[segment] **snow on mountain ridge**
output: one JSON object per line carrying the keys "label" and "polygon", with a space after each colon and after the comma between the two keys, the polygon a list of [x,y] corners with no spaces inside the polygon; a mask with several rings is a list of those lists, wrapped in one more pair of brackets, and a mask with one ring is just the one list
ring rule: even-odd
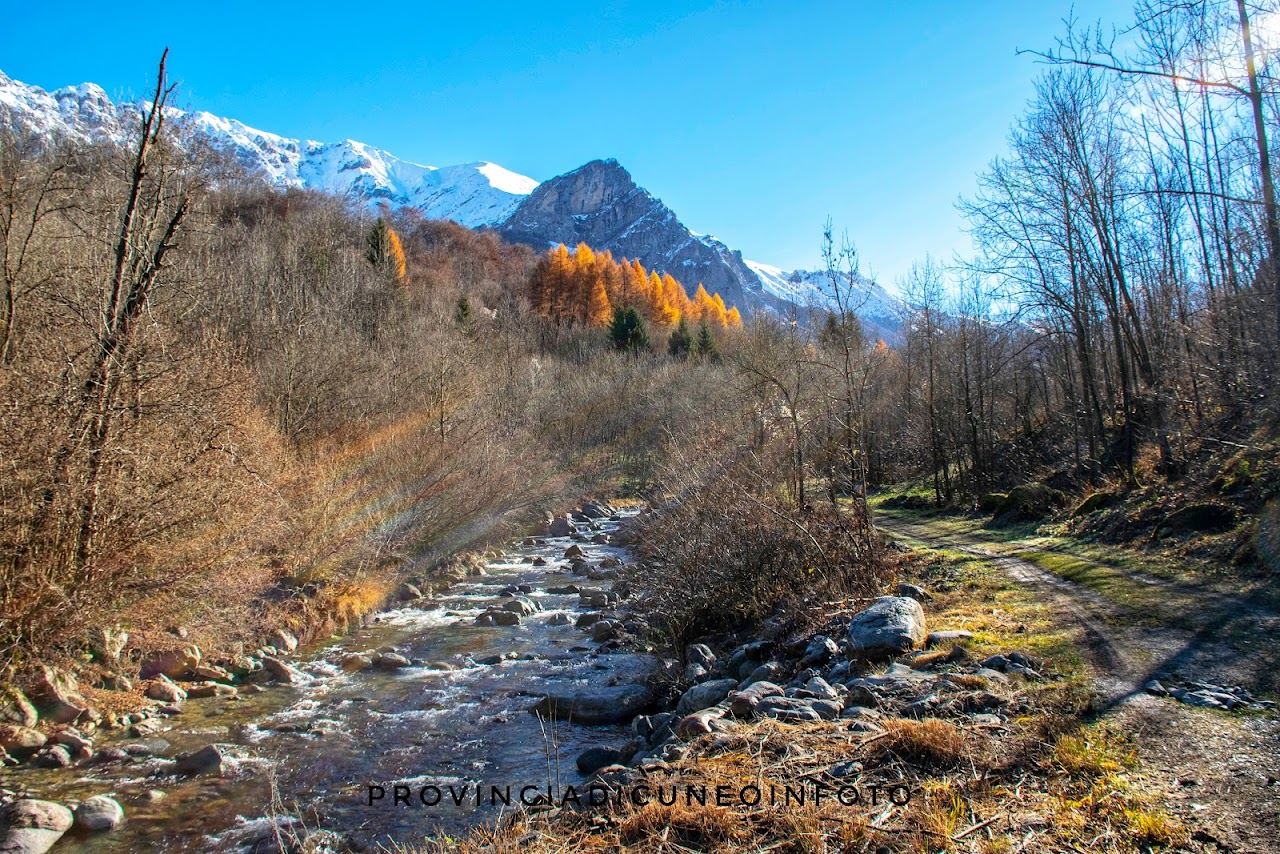
{"label": "snow on mountain ridge", "polygon": [[[800,306],[828,309],[833,307],[831,284],[826,271],[807,271],[803,270],[785,271],[775,266],[745,259],[745,264],[759,277],[765,290],[781,300]],[[899,300],[874,281],[859,276],[854,279],[850,292],[851,310],[861,317],[874,320],[882,325],[897,326],[901,304]]]}
{"label": "snow on mountain ridge", "polygon": [[[173,121],[187,121],[211,145],[275,186],[315,189],[366,201],[369,205],[414,206],[430,218],[451,219],[469,228],[501,224],[539,182],[486,161],[442,167],[407,162],[373,146],[350,139],[336,144],[282,137],[209,112],[172,110]],[[102,88],[90,82],[49,92],[11,79],[0,71],[0,109],[14,123],[41,134],[64,134],[70,137],[95,141],[123,140],[126,113],[138,105],[113,103]]]}

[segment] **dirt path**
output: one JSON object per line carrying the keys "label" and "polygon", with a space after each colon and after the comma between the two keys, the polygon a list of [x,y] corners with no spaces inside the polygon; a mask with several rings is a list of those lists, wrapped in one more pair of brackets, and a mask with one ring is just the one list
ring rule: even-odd
{"label": "dirt path", "polygon": [[[959,535],[932,527],[928,520],[881,511],[877,518],[878,526],[900,538],[930,547],[960,551],[986,559],[1016,583],[1043,595],[1066,626],[1075,628],[1103,700],[1101,714],[1133,735],[1142,763],[1138,777],[1146,788],[1166,795],[1166,808],[1180,818],[1194,834],[1188,850],[1224,852],[1280,852],[1280,722],[1275,715],[1233,714],[1191,707],[1171,699],[1153,697],[1142,689],[1153,676],[1169,673],[1219,684],[1274,685],[1275,672],[1260,673],[1256,651],[1262,646],[1273,649],[1280,639],[1271,629],[1274,615],[1264,610],[1207,597],[1199,631],[1152,623],[1148,613],[1140,625],[1133,615],[1092,590],[1076,584],[1028,560],[995,551],[977,535]],[[1127,573],[1132,580],[1143,581],[1141,574]]]}

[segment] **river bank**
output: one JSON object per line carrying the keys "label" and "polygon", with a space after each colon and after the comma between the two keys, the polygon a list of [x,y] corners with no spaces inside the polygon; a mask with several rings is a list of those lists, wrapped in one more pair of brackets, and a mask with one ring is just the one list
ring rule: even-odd
{"label": "river bank", "polygon": [[502,852],[825,851],[905,852],[924,851],[1003,852],[1213,850],[1192,823],[1172,813],[1170,795],[1149,782],[1153,771],[1135,751],[1132,737],[1103,714],[1107,696],[1078,627],[1036,590],[1010,581],[998,561],[902,546],[890,549],[893,580],[879,598],[805,599],[802,590],[788,611],[742,635],[689,646],[678,698],[657,714],[637,716],[626,738],[603,745],[617,753],[590,781],[610,793],[604,802],[519,812],[497,828],[476,828],[464,838],[409,847],[414,854]]}
{"label": "river bank", "polygon": [[[639,686],[657,665],[650,656],[619,651],[622,637],[644,631],[632,614],[616,621],[599,619],[600,609],[620,603],[619,572],[630,555],[609,542],[625,513],[591,505],[552,523],[553,536],[522,539],[486,561],[467,561],[468,574],[448,585],[406,586],[404,597],[417,597],[376,615],[346,636],[294,647],[285,635],[278,646],[245,657],[243,676],[184,660],[152,659],[145,691],[164,697],[135,712],[108,711],[101,728],[82,719],[74,725],[43,725],[44,744],[26,751],[21,765],[7,771],[3,788],[8,802],[28,797],[71,804],[105,793],[123,805],[126,820],[111,833],[71,833],[58,842],[58,850],[87,852],[249,850],[321,827],[344,843],[362,846],[456,832],[491,815],[488,806],[445,804],[411,813],[369,802],[372,788],[430,782],[443,786],[477,780],[521,786],[580,780],[571,758],[615,730],[568,719],[548,723],[528,710],[549,694],[572,697],[592,687]],[[640,707],[652,701],[641,691]]]}

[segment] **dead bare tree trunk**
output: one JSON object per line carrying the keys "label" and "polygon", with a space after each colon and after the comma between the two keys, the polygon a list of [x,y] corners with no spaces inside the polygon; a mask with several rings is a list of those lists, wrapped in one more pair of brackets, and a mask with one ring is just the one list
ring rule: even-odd
{"label": "dead bare tree trunk", "polygon": [[165,105],[174,87],[166,85],[167,48],[160,60],[154,99],[142,116],[125,199],[115,243],[114,262],[107,287],[100,325],[95,331],[92,353],[74,401],[65,441],[54,456],[52,477],[35,529],[46,526],[54,505],[54,489],[67,481],[72,457],[83,453],[84,468],[79,478],[70,556],[74,567],[83,567],[90,558],[106,450],[110,442],[124,374],[135,342],[139,323],[148,306],[159,275],[190,210],[191,196],[184,187],[168,198],[167,176],[162,166],[153,177],[151,167],[164,130]]}

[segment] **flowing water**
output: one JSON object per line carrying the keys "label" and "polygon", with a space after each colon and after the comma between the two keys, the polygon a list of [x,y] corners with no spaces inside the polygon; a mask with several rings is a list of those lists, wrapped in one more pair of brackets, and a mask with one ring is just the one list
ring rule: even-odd
{"label": "flowing water", "polygon": [[[617,746],[629,738],[623,728],[546,722],[528,711],[551,684],[586,687],[641,679],[648,660],[635,654],[600,654],[582,630],[550,622],[557,611],[575,617],[583,609],[576,594],[548,594],[545,588],[571,584],[605,590],[610,582],[588,582],[569,574],[561,555],[574,541],[567,537],[513,546],[482,575],[455,585],[422,607],[384,611],[365,627],[328,645],[309,648],[295,662],[312,680],[301,686],[276,686],[232,700],[187,700],[182,714],[166,719],[163,730],[143,739],[99,740],[95,747],[141,745],[155,754],[125,765],[97,765],[56,771],[16,769],[6,785],[23,784],[33,796],[59,801],[110,793],[124,804],[127,822],[112,833],[62,839],[55,851],[88,852],[269,850],[276,825],[321,827],[344,834],[362,846],[420,841],[426,836],[452,834],[513,809],[492,798],[489,786],[512,787],[514,804],[523,786],[583,785],[573,761],[580,751],[597,744]],[[512,584],[529,583],[542,610],[512,627],[479,627],[473,621]],[[223,776],[176,777],[167,758],[211,744],[228,745],[236,756]],[[371,669],[347,674],[338,663],[342,654],[391,649],[424,664],[393,671]],[[610,556],[628,558],[621,548],[578,542],[593,565]],[[409,786],[410,805],[392,803],[396,784]],[[485,787],[479,808],[471,795],[455,806],[454,795]],[[516,656],[498,664],[478,665],[477,660],[503,654]],[[432,785],[442,790],[442,803],[427,807],[418,798],[436,799]],[[371,786],[383,787],[386,796],[370,804]],[[607,533],[617,527],[617,519],[598,523]],[[528,562],[540,556],[549,565],[537,568]],[[166,793],[152,801],[150,789]]]}

